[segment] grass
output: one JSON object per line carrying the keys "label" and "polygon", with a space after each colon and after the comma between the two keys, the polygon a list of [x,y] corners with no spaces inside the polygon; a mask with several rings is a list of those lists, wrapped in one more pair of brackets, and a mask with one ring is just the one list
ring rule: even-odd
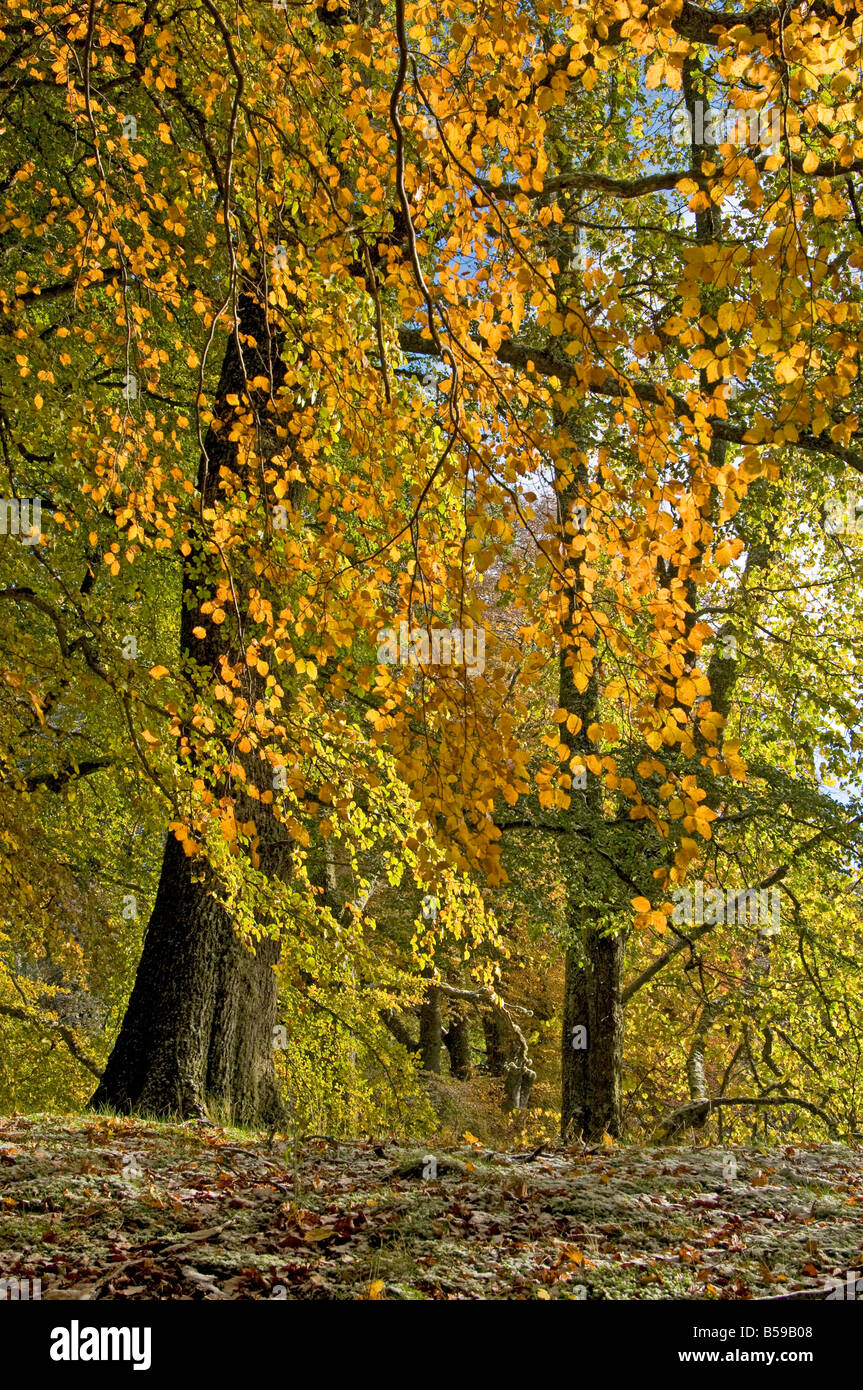
{"label": "grass", "polygon": [[[773,1150],[604,1146],[595,1152],[500,1153],[477,1144],[419,1147],[356,1141],[274,1139],[236,1129],[102,1116],[12,1115],[0,1123],[0,1277],[40,1278],[43,1299],[381,1298],[748,1299],[825,1289],[829,1280],[863,1267],[863,1153],[840,1144],[788,1146]],[[436,1156],[436,1177],[426,1159]],[[737,1175],[728,1177],[731,1153]]]}

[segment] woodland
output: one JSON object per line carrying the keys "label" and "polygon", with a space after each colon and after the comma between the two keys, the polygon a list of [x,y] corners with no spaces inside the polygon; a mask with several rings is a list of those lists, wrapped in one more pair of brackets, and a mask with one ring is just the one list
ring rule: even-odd
{"label": "woodland", "polygon": [[747,1298],[820,1287],[863,1258],[854,1211],[863,1178],[863,791],[863,444],[863,0],[704,5],[676,0],[1,0],[0,42],[0,1117],[0,1274],[40,1275],[51,1297]]}

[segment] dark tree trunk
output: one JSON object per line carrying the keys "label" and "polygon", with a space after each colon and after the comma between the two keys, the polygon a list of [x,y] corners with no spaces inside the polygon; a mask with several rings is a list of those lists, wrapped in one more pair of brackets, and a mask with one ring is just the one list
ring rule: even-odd
{"label": "dark tree trunk", "polygon": [[584,1138],[594,1140],[606,1133],[618,1136],[621,1123],[621,1079],[623,1056],[623,1013],[621,991],[624,954],[624,933],[608,936],[588,928],[583,933],[580,951],[573,947],[567,952],[562,1051],[562,1090],[561,1129],[563,1136],[582,1134]]}
{"label": "dark tree trunk", "polygon": [[623,1056],[623,1013],[621,994],[624,953],[624,934],[602,935],[589,928],[584,939],[587,964],[589,1015],[588,1036],[594,1035],[588,1050],[589,1065],[588,1105],[584,1132],[591,1139],[599,1138],[606,1132],[615,1137],[619,1136],[621,1124],[621,1083]]}
{"label": "dark tree trunk", "polygon": [[458,1079],[467,1080],[471,1074],[470,1028],[467,1017],[459,1013],[453,1011],[448,1029],[442,1036],[449,1055],[451,1074]]}
{"label": "dark tree trunk", "polygon": [[411,1029],[401,1016],[393,1010],[386,1009],[381,1011],[381,1020],[390,1032],[409,1052],[414,1053],[419,1052],[419,1043],[413,1035]]}
{"label": "dark tree trunk", "polygon": [[496,1013],[489,1013],[484,1011],[482,1015],[482,1023],[485,1041],[486,1063],[489,1073],[493,1076],[499,1077],[504,1075],[508,1058],[504,1026],[501,1017]]}
{"label": "dark tree trunk", "polygon": [[576,1135],[584,1131],[588,1110],[589,1074],[588,1070],[589,1020],[586,971],[582,962],[580,949],[572,947],[566,952],[563,1021],[561,1096],[561,1134],[566,1139],[571,1132]]}
{"label": "dark tree trunk", "polygon": [[[210,1105],[221,1120],[248,1125],[276,1123],[281,1112],[273,1056],[273,1030],[277,1019],[276,946],[264,938],[253,956],[238,940],[230,918],[214,896],[212,874],[202,856],[189,857],[172,834],[166,841],[159,885],[131,998],[117,1039],[91,1106],[127,1112],[203,1117]],[[278,386],[283,374],[279,361],[266,356],[280,346],[268,332],[262,309],[246,294],[238,306],[242,359],[234,335],[227,341],[214,411],[224,428],[208,431],[199,471],[199,497],[205,506],[219,506],[219,484],[237,480],[237,451],[226,426],[233,413],[226,397],[246,395],[246,380],[264,374]],[[202,597],[210,597],[219,577],[218,558],[197,522],[189,536],[191,551],[184,564],[180,654],[206,688],[223,653],[231,655],[238,638],[230,621],[200,639],[194,636]],[[261,869],[274,875],[288,871],[276,822],[257,801],[242,800],[236,814],[255,819],[259,828]],[[251,398],[262,436],[266,430],[266,392]],[[248,780],[262,786],[267,773],[264,763],[247,759]]]}
{"label": "dark tree trunk", "polygon": [[441,991],[433,986],[429,986],[425,1000],[420,1008],[419,1025],[419,1047],[422,1069],[428,1072],[439,1074],[441,1070],[442,1014],[442,1000]]}
{"label": "dark tree trunk", "polygon": [[205,870],[186,855],[172,834],[166,844],[158,892],[145,939],[143,953],[122,1028],[91,1105],[148,1114],[205,1117],[208,1104],[223,1120],[247,1125],[276,1122],[280,1112],[273,1060],[273,1034],[277,1013],[276,977],[272,967],[277,953],[271,943],[261,943],[254,957],[238,941],[230,919],[208,890]]}
{"label": "dark tree trunk", "polygon": [[[623,1055],[623,1011],[621,996],[625,934],[604,935],[594,928],[591,915],[596,909],[584,900],[577,875],[567,890],[571,946],[567,949],[561,1061],[561,1135],[580,1134],[593,1141],[606,1132],[617,1137],[621,1123],[621,1082]],[[573,578],[564,591],[568,603],[559,655],[559,707],[580,720],[580,725],[565,737],[586,768],[586,759],[593,750],[586,733],[598,712],[598,688],[595,670],[582,691],[574,680],[572,661],[579,644],[578,616],[585,601],[582,586],[582,560],[573,558],[570,567]],[[601,833],[603,817],[600,777],[585,771],[586,786],[574,790],[569,815],[574,829],[587,829],[589,839]],[[579,529],[578,510],[585,480],[583,470],[558,490],[562,536],[568,536]],[[586,843],[580,835],[576,844]]]}

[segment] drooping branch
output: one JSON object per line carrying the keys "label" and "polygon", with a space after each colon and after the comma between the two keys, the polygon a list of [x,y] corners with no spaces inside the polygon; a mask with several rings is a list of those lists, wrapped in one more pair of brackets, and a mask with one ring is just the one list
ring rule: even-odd
{"label": "drooping branch", "polygon": [[[58,298],[68,293],[105,285],[114,281],[121,277],[122,271],[120,267],[97,267],[88,272],[82,270],[78,275],[59,282],[19,292],[15,295],[14,304],[21,305]],[[92,276],[98,268],[99,278],[83,279],[85,273]]]}
{"label": "drooping branch", "polygon": [[674,959],[679,953],[691,947],[693,943],[708,932],[714,930],[715,924],[709,923],[701,926],[687,935],[682,935],[670,948],[654,961],[622,991],[621,1001],[624,1005],[642,988]]}
{"label": "drooping branch", "polygon": [[76,1060],[90,1071],[97,1079],[101,1079],[102,1071],[81,1047],[76,1040],[73,1032],[68,1027],[41,1014],[31,1014],[26,1010],[12,1005],[0,1004],[0,1014],[43,1028],[47,1027],[58,1033],[65,1045]]}
{"label": "drooping branch", "polygon": [[574,835],[591,841],[591,850],[605,861],[618,877],[629,889],[637,894],[642,891],[635,882],[618,863],[612,855],[599,848],[593,841],[589,830],[583,826],[561,826],[523,819],[503,822],[495,822],[497,828],[502,831],[517,829],[528,829],[557,834]]}
{"label": "drooping branch", "polygon": [[65,768],[53,773],[32,774],[25,779],[27,790],[33,791],[41,788],[52,791],[59,791],[70,782],[81,777],[87,777],[100,770],[114,765],[114,758],[96,758],[89,760],[83,760],[79,763],[69,765]]}
{"label": "drooping branch", "polygon": [[[693,943],[707,933],[714,930],[719,923],[704,923],[688,934],[678,933],[679,939],[665,952],[641,972],[622,992],[621,1001],[625,1004],[680,953],[687,948],[692,949]],[[790,864],[785,864],[780,866],[758,884],[757,892],[771,887],[780,882],[789,871]]]}
{"label": "drooping branch", "polygon": [[[600,372],[580,384],[590,394],[616,400],[631,400],[669,410],[677,420],[709,430],[715,440],[738,445],[793,447],[812,453],[828,455],[863,474],[863,453],[833,439],[830,434],[816,435],[812,431],[800,430],[793,441],[751,437],[756,431],[754,425],[715,418],[696,421],[693,410],[682,396],[652,382],[643,380],[616,379]],[[501,343],[494,355],[502,364],[523,370],[529,367],[543,375],[567,381],[573,376],[572,362],[544,347],[507,341]],[[402,350],[415,355],[440,356],[434,344],[418,330],[401,327],[397,333]],[[832,419],[833,426],[843,425],[843,420]]]}
{"label": "drooping branch", "polygon": [[387,1029],[408,1052],[415,1053],[419,1050],[419,1043],[401,1017],[394,1009],[383,1009],[380,1013],[381,1020]]}
{"label": "drooping branch", "polygon": [[836,1123],[828,1113],[814,1103],[798,1097],[769,1095],[756,1097],[722,1097],[698,1099],[691,1101],[675,1110],[660,1123],[653,1137],[655,1142],[666,1142],[690,1128],[701,1128],[715,1109],[726,1106],[756,1107],[777,1106],[795,1106],[822,1118],[832,1138],[837,1134]]}
{"label": "drooping branch", "polygon": [[[833,4],[830,0],[816,0],[805,6],[801,5],[796,16],[792,7],[781,4],[762,4],[749,9],[715,9],[685,0],[677,9],[657,4],[648,11],[643,20],[652,28],[663,27],[689,42],[715,48],[729,47],[729,31],[743,26],[752,34],[774,36],[778,43],[780,36],[796,18],[802,21],[817,20],[834,22],[838,28],[850,26],[860,17],[856,8]],[[552,84],[555,77],[567,72],[574,60],[584,60],[583,46],[577,45],[567,49],[547,65],[537,76],[531,89],[534,94],[541,88]],[[605,26],[601,35],[591,26],[604,47],[615,47],[626,41],[631,29],[631,21],[619,20]]]}
{"label": "drooping branch", "polygon": [[533,821],[525,819],[502,822],[494,822],[499,830],[505,831],[525,829],[534,830],[555,834],[570,834],[570,827],[565,826]]}

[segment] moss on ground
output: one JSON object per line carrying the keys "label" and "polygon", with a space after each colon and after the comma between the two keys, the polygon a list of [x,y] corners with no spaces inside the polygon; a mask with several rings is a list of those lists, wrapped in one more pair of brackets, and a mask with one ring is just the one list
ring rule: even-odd
{"label": "moss on ground", "polygon": [[39,1278],[45,1299],[397,1298],[746,1299],[815,1291],[863,1266],[863,1152],[838,1144],[786,1147],[775,1150],[604,1146],[595,1151],[544,1151],[538,1154],[497,1153],[477,1145],[417,1147],[315,1139],[300,1144],[199,1124],[176,1125],[108,1117],[14,1115],[0,1122],[0,1277]]}

